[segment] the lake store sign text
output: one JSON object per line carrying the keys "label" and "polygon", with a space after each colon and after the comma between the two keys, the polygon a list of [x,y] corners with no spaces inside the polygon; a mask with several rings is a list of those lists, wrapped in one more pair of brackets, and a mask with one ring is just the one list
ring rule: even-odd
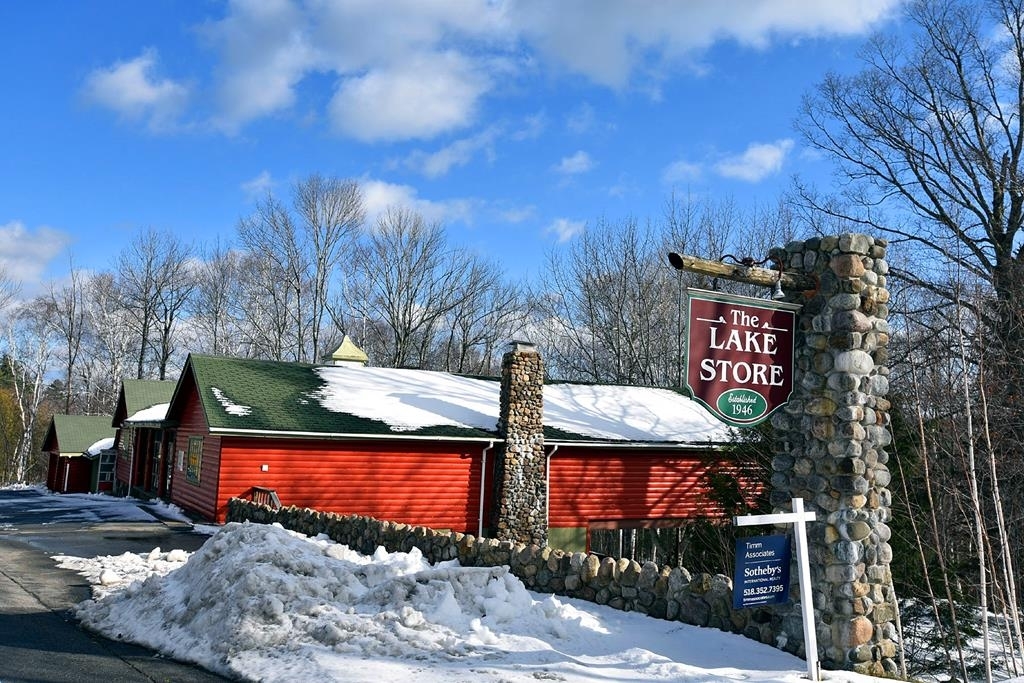
{"label": "the lake store sign text", "polygon": [[754,426],[765,419],[788,400],[793,388],[793,357],[795,318],[798,305],[723,294],[709,291],[690,289],[688,294],[687,369],[687,387],[692,396],[723,421],[733,426]]}

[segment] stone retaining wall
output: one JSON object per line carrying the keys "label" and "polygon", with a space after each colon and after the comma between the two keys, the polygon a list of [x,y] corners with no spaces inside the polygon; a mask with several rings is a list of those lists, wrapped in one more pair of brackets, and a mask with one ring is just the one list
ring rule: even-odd
{"label": "stone retaining wall", "polygon": [[356,516],[348,516],[293,507],[277,510],[240,499],[231,499],[228,504],[228,522],[278,523],[285,528],[311,536],[324,534],[333,540],[365,554],[371,554],[380,546],[391,552],[407,552],[415,547],[432,563],[456,559],[464,566],[506,566],[531,590],[577,598],[623,610],[637,612],[658,618],[738,633],[758,641],[792,651],[794,643],[787,647],[775,637],[781,620],[766,609],[734,610],[732,606],[732,582],[730,576],[693,573],[683,569],[582,553],[571,553],[547,547],[490,539]]}

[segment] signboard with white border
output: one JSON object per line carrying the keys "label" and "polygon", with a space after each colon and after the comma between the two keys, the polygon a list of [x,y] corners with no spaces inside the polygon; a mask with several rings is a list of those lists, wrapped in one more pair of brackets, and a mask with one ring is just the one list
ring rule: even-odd
{"label": "signboard with white border", "polygon": [[768,418],[772,412],[788,401],[793,389],[793,367],[796,314],[800,305],[771,301],[690,288],[687,293],[686,385],[692,396],[706,407],[719,419],[732,426],[751,427]]}
{"label": "signboard with white border", "polygon": [[789,535],[777,534],[736,539],[734,585],[734,609],[740,609],[787,602],[789,596],[791,554]]}

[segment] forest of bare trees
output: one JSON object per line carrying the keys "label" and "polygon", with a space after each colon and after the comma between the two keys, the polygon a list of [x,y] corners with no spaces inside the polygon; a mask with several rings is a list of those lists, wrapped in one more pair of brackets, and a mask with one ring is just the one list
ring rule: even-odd
{"label": "forest of bare trees", "polygon": [[745,216],[730,202],[704,203],[668,197],[663,214],[645,222],[597,220],[581,239],[551,253],[538,283],[515,281],[497,263],[451,243],[444,227],[404,207],[395,207],[365,225],[359,186],[351,181],[315,175],[297,182],[286,197],[267,195],[239,222],[233,243],[188,244],[166,231],[141,228],[105,271],[89,272],[71,265],[68,275],[31,298],[19,298],[16,282],[3,278],[4,335],[0,415],[6,428],[0,478],[6,482],[39,475],[38,441],[51,413],[111,413],[123,378],[175,379],[188,353],[205,353],[309,363],[319,362],[348,334],[378,366],[415,367],[470,374],[496,374],[506,345],[515,338],[533,338],[544,353],[550,375],[561,379],[677,387],[681,371],[682,298],[687,284],[709,285],[670,268],[666,252],[682,248],[698,253],[760,252],[792,235],[791,214],[783,204]]}
{"label": "forest of bare trees", "polygon": [[1003,640],[1002,650],[1023,656],[1018,578],[1024,563],[1024,102],[1024,1],[923,0],[911,3],[897,33],[877,36],[864,46],[859,73],[827,76],[807,97],[798,124],[806,145],[832,162],[834,182],[795,181],[792,191],[773,205],[743,210],[727,198],[667,197],[660,216],[593,218],[581,237],[551,250],[535,281],[515,281],[496,263],[450,242],[444,227],[405,207],[394,207],[367,225],[358,182],[313,174],[295,184],[285,196],[267,195],[239,222],[233,241],[189,245],[166,231],[142,228],[104,271],[88,272],[71,265],[68,276],[24,298],[17,283],[0,270],[0,483],[40,479],[38,454],[41,432],[53,412],[110,413],[122,378],[174,378],[189,351],[315,363],[348,333],[379,366],[410,366],[473,374],[495,374],[506,342],[524,336],[539,344],[549,375],[560,379],[673,387],[682,384],[683,288],[716,286],[762,296],[734,284],[714,283],[673,270],[664,258],[669,250],[717,259],[727,253],[764,257],[770,247],[817,234],[861,232],[890,238],[891,365],[894,578],[908,604],[906,628],[926,630],[939,657],[923,657],[916,673],[934,665],[956,680],[990,675],[984,659],[967,652],[981,613],[1006,615],[988,636]]}

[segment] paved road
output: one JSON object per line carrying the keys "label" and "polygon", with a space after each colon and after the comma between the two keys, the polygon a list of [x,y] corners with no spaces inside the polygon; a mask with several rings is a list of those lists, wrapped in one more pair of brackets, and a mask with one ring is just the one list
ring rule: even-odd
{"label": "paved road", "polygon": [[86,514],[76,513],[73,505],[53,506],[53,498],[34,490],[0,490],[0,683],[38,682],[45,683],[182,681],[186,683],[225,680],[198,668],[163,658],[147,649],[105,639],[78,626],[70,608],[90,596],[89,585],[78,573],[58,568],[50,556],[60,554],[88,557],[135,552],[148,552],[154,548],[196,550],[208,537],[191,532],[189,525],[155,518],[147,521],[123,521],[124,515],[105,518],[103,506],[91,506]]}

